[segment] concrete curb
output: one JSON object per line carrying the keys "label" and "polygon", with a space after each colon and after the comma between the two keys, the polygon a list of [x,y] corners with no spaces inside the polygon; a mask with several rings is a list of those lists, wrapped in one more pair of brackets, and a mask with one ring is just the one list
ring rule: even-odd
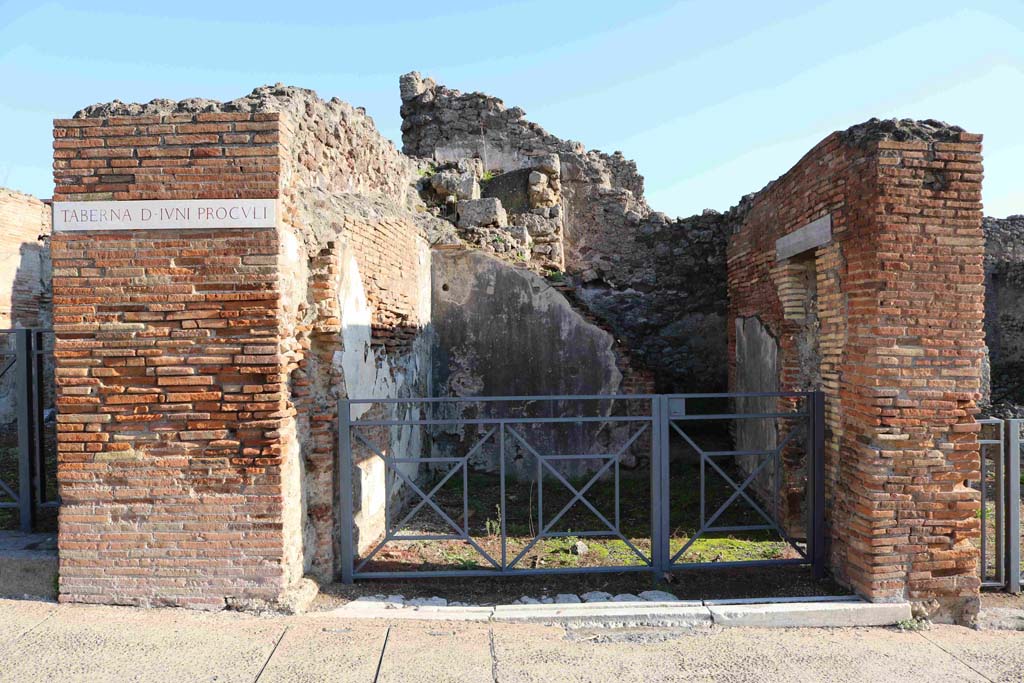
{"label": "concrete curb", "polygon": [[911,618],[910,603],[873,603],[843,597],[835,600],[793,599],[768,602],[745,600],[650,602],[600,602],[569,604],[541,604],[455,607],[439,606],[397,607],[390,603],[353,602],[324,614],[350,619],[411,620],[436,620],[543,624],[577,628],[600,627],[606,628],[655,627],[694,628],[715,625],[723,627],[790,628],[823,628],[886,626]]}
{"label": "concrete curb", "polygon": [[774,628],[884,626],[912,618],[910,603],[883,603],[849,602],[821,603],[808,603],[725,605],[712,605],[708,607],[715,624],[724,627],[749,627]]}

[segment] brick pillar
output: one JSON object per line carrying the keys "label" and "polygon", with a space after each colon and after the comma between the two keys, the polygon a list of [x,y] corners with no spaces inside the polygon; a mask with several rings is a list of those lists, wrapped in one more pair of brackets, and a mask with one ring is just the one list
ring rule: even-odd
{"label": "brick pillar", "polygon": [[[52,240],[58,419],[59,479],[62,499],[59,536],[61,601],[221,608],[231,599],[276,599],[302,572],[296,549],[298,520],[293,415],[286,393],[287,356],[282,352],[280,245],[278,229],[209,229],[58,232]],[[277,113],[211,113],[56,120],[54,126],[55,201],[277,198],[281,160]]]}
{"label": "brick pillar", "polygon": [[849,526],[842,530],[847,578],[859,590],[875,598],[900,597],[931,603],[941,617],[969,620],[977,605],[980,580],[977,574],[978,552],[972,541],[980,535],[977,493],[966,485],[980,478],[975,402],[980,398],[984,311],[981,136],[961,133],[957,142],[879,140],[876,146],[878,201],[874,223],[865,231],[863,248],[846,250],[850,317],[843,404],[846,435],[840,452],[849,504]]}
{"label": "brick pillar", "polygon": [[[979,599],[978,553],[971,541],[979,535],[977,494],[966,485],[979,477],[976,413],[983,351],[983,237],[981,223],[981,137],[952,128],[936,129],[931,123],[873,121],[827,137],[786,174],[750,200],[749,209],[729,243],[730,383],[733,388],[751,358],[737,358],[736,322],[755,318],[778,347],[778,386],[784,390],[822,389],[826,395],[826,502],[833,574],[860,593],[874,600],[910,599],[928,605],[938,617],[968,620]],[[775,241],[826,217],[830,220],[831,237],[798,254],[780,258]],[[800,284],[801,272],[814,272],[814,288]]]}

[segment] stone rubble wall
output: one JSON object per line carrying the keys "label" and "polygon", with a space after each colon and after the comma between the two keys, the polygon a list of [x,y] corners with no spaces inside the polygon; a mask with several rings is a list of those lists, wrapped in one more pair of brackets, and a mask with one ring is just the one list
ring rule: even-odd
{"label": "stone rubble wall", "polygon": [[502,100],[479,93],[465,93],[447,88],[414,72],[401,77],[403,152],[445,163],[467,158],[480,159],[485,171],[506,173],[533,166],[537,159],[557,155],[559,162],[560,205],[565,235],[564,264],[571,273],[600,269],[603,262],[612,263],[622,247],[623,227],[627,215],[646,215],[649,211],[643,196],[643,179],[637,171],[635,163],[617,153],[610,155],[597,151],[588,151],[578,142],[561,140],[524,118],[525,112],[518,107],[506,108]]}
{"label": "stone rubble wall", "polygon": [[[527,119],[519,107],[507,108],[501,100],[479,93],[462,93],[410,72],[401,78],[403,150],[408,154],[448,163],[467,158],[479,159],[486,170],[510,175],[546,156],[557,155],[559,170],[558,218],[562,226],[560,244],[566,276],[577,300],[627,347],[639,368],[659,376],[659,388],[669,391],[709,391],[725,389],[725,237],[736,214],[711,212],[677,221],[649,209],[643,196],[643,180],[634,163],[620,155],[586,150],[580,142],[561,140]],[[533,218],[528,216],[512,223],[525,224]]]}
{"label": "stone rubble wall", "polygon": [[985,327],[991,372],[991,401],[997,408],[1013,410],[1013,415],[1024,413],[1024,385],[1024,216],[1016,215],[1001,219],[986,217],[983,222],[986,240],[985,257],[985,274],[986,294]]}

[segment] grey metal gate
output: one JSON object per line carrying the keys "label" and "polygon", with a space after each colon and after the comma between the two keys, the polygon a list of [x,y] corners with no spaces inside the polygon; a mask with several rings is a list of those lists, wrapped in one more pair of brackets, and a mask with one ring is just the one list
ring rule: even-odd
{"label": "grey metal gate", "polygon": [[45,511],[51,512],[60,504],[56,489],[56,456],[54,434],[47,435],[47,429],[53,430],[56,410],[52,407],[53,391],[52,362],[52,331],[38,328],[0,329],[0,400],[12,414],[13,424],[4,425],[0,438],[0,510],[14,510],[17,514],[17,528],[24,532],[38,531],[40,514]]}
{"label": "grey metal gate", "polygon": [[981,503],[979,516],[981,521],[980,548],[980,575],[983,587],[1004,589],[1009,592],[1018,593],[1022,590],[1021,553],[1024,540],[1021,535],[1021,448],[1024,419],[1010,419],[986,418],[978,420],[983,430],[978,440],[980,451],[980,479],[976,486],[980,494]]}
{"label": "grey metal gate", "polygon": [[[339,404],[340,539],[343,582],[376,578],[502,576],[559,573],[647,571],[660,573],[677,569],[802,564],[821,577],[825,564],[823,455],[824,447],[824,401],[821,392],[772,392],[740,394],[621,395],[395,399],[344,399]],[[528,566],[524,560],[539,543],[569,539],[611,539],[617,556],[597,566]],[[735,560],[684,556],[703,540],[731,538],[741,534],[776,534],[784,556]],[[430,544],[463,543],[472,557],[456,559],[461,568],[439,567],[412,556],[384,562],[389,545],[421,548]],[[471,479],[481,472],[495,479],[497,504],[484,532],[473,514],[480,502]],[[801,520],[780,518],[779,492],[784,480],[804,490]],[[758,421],[767,426],[738,446],[720,425]],[[641,535],[621,507],[649,495],[649,514]],[[673,532],[681,499],[698,517],[682,539]],[[623,478],[623,462],[646,458],[650,474]],[[569,514],[587,514],[592,526],[563,528]],[[426,512],[437,521],[433,528],[412,528],[411,520]],[[529,531],[509,532],[510,522],[528,513]],[[803,467],[798,473],[784,472],[783,454]],[[440,500],[445,487],[458,489],[448,494],[448,510]],[[621,487],[639,482],[648,486],[645,492]],[[710,434],[717,442],[701,444],[702,434]],[[739,503],[745,506],[742,516],[730,511]],[[683,467],[694,474],[689,479],[678,473]],[[562,431],[546,435],[545,427]],[[599,488],[608,492],[598,501]],[[687,448],[683,457],[672,453]]]}

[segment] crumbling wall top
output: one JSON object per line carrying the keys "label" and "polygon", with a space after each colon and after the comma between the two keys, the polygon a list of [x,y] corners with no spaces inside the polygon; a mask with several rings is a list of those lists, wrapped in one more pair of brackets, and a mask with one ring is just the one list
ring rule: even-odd
{"label": "crumbling wall top", "polygon": [[855,125],[838,134],[845,143],[853,145],[864,145],[881,140],[891,140],[899,142],[905,142],[917,140],[927,142],[959,142],[961,134],[965,132],[963,128],[933,119],[916,120],[907,118],[899,119],[884,119],[873,118]]}
{"label": "crumbling wall top", "polygon": [[649,211],[644,199],[644,181],[635,163],[618,151],[609,154],[596,150],[587,150],[581,142],[562,139],[549,133],[541,126],[526,119],[526,112],[518,106],[509,108],[501,99],[479,92],[466,93],[440,84],[413,71],[400,77],[403,151],[412,156],[450,160],[460,156],[476,156],[484,160],[487,170],[511,170],[526,164],[516,162],[519,158],[552,153],[558,153],[563,163],[575,168],[581,180],[631,192],[630,203],[642,213]]}
{"label": "crumbling wall top", "polygon": [[109,102],[90,105],[76,112],[72,118],[105,118],[116,116],[173,115],[224,112],[237,112],[254,113],[287,111],[295,109],[298,103],[319,103],[329,108],[367,115],[362,107],[355,107],[337,98],[326,101],[322,100],[314,90],[279,83],[274,85],[265,85],[254,88],[248,95],[227,101],[196,97],[183,99],[178,101],[166,98],[156,98],[147,103],[127,103],[117,99]]}

